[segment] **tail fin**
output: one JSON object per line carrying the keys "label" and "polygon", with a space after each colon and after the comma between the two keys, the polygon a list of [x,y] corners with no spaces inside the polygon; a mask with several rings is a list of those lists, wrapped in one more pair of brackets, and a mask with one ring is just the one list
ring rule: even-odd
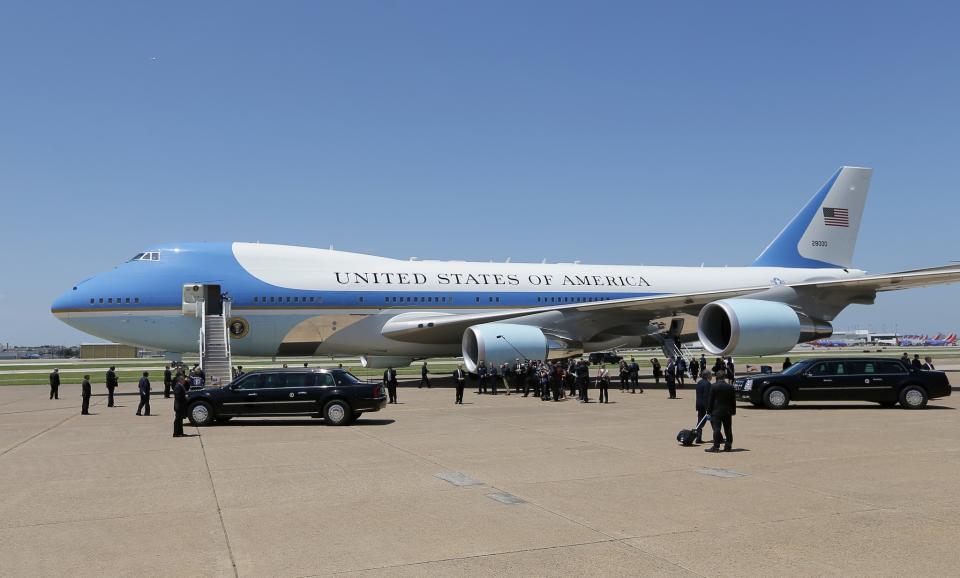
{"label": "tail fin", "polygon": [[769,245],[754,262],[753,266],[805,268],[823,268],[850,267],[872,173],[872,169],[844,166],[838,170]]}

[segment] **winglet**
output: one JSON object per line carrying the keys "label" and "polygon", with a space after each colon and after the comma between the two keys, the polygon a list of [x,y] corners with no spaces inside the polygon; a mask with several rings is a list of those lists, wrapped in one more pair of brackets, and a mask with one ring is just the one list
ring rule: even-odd
{"label": "winglet", "polygon": [[851,266],[853,254],[873,169],[844,166],[837,171],[769,245],[754,262],[753,266],[804,268],[845,268]]}

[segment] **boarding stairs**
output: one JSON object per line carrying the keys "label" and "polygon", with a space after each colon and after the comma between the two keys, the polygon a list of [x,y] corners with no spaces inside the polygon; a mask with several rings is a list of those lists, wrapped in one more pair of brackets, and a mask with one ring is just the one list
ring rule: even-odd
{"label": "boarding stairs", "polygon": [[209,314],[204,300],[198,300],[198,316],[202,321],[199,341],[200,349],[200,365],[204,372],[207,385],[222,385],[230,382],[232,378],[232,364],[229,332],[226,321],[229,317],[230,307],[229,300],[224,299],[219,314]]}

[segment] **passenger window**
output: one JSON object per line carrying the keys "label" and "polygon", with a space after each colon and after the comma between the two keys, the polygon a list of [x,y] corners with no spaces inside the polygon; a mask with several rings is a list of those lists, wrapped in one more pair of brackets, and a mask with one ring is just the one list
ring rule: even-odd
{"label": "passenger window", "polygon": [[290,374],[282,374],[284,387],[293,388],[309,387],[312,381],[308,379],[312,374],[300,373],[292,373]]}
{"label": "passenger window", "polygon": [[848,373],[853,374],[872,374],[876,373],[876,363],[873,361],[845,361],[845,367]]}
{"label": "passenger window", "polygon": [[334,379],[331,373],[322,373],[317,375],[317,385],[322,386],[331,386],[335,385]]}
{"label": "passenger window", "polygon": [[878,363],[879,369],[879,373],[890,374],[901,374],[906,373],[901,363],[894,361],[881,361]]}
{"label": "passenger window", "polygon": [[256,389],[259,375],[244,375],[234,384],[234,388],[243,390]]}
{"label": "passenger window", "polygon": [[833,361],[829,362],[817,363],[812,369],[811,373],[815,376],[825,376],[842,375],[844,372],[843,363],[838,361]]}
{"label": "passenger window", "polygon": [[262,374],[259,386],[261,388],[274,388],[283,387],[284,384],[282,380],[282,376],[279,374]]}

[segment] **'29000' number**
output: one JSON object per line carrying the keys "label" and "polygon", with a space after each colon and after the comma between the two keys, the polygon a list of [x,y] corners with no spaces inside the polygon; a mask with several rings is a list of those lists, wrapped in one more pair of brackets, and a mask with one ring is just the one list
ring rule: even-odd
{"label": "'29000' number", "polygon": [[826,241],[812,240],[814,241],[811,241],[812,246],[817,247],[827,247],[829,243]]}

